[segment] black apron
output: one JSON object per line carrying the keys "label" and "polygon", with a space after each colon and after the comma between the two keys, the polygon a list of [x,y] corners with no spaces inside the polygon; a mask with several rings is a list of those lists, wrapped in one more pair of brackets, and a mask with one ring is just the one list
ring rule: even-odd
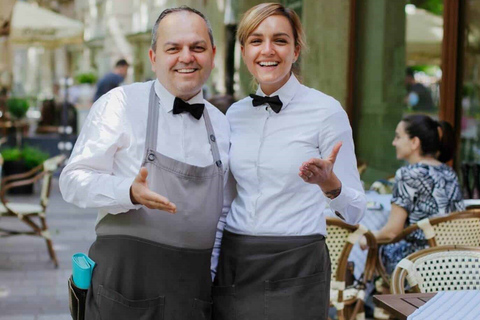
{"label": "black apron", "polygon": [[203,115],[209,137],[214,163],[206,167],[199,167],[180,162],[156,152],[158,127],[159,101],[152,84],[150,95],[145,158],[143,164],[149,170],[148,183],[150,189],[166,197],[177,205],[177,213],[173,214],[144,207],[124,213],[104,217],[96,226],[97,239],[90,249],[89,255],[96,263],[92,278],[92,283],[87,294],[86,320],[182,320],[211,319],[212,306],[211,297],[211,276],[210,269],[211,253],[215,238],[216,226],[222,210],[223,200],[223,169],[213,129],[206,108]]}
{"label": "black apron", "polygon": [[327,319],[329,304],[331,267],[328,249],[325,243],[325,238],[321,235],[273,237],[240,235],[224,230],[217,272],[213,289],[214,313],[213,320],[322,320]]}

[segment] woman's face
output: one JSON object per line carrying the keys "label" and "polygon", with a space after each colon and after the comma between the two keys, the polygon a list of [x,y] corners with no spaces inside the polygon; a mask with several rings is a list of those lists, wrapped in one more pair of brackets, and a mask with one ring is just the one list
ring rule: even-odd
{"label": "woman's face", "polygon": [[410,138],[408,134],[406,133],[405,128],[405,124],[402,120],[397,126],[395,132],[395,136],[392,144],[396,149],[396,158],[400,160],[408,160],[413,153],[415,149],[415,145],[414,138]]}
{"label": "woman's face", "polygon": [[241,48],[243,59],[249,71],[255,78],[260,85],[263,92],[268,96],[280,88],[288,81],[293,63],[297,60],[299,53],[299,49],[295,47],[295,41],[292,28],[289,21],[286,17],[279,15],[276,15],[265,18],[260,24],[247,38],[245,44]]}

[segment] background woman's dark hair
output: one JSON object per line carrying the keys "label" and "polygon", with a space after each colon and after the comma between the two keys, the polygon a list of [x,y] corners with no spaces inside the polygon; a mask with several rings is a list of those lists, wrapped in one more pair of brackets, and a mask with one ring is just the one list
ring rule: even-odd
{"label": "background woman's dark hair", "polygon": [[[421,143],[421,150],[424,155],[430,155],[435,157],[440,161],[444,163],[452,159],[455,152],[455,140],[453,128],[447,121],[437,121],[425,115],[408,115],[401,120],[405,123],[405,130],[410,138],[418,137]],[[440,132],[441,137],[438,136]]]}

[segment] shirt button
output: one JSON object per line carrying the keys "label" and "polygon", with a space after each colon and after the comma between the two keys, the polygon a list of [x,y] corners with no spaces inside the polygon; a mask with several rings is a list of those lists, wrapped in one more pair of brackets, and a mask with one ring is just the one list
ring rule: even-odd
{"label": "shirt button", "polygon": [[217,167],[220,167],[222,165],[222,161],[221,160],[217,160],[216,163]]}
{"label": "shirt button", "polygon": [[148,160],[150,161],[154,161],[155,159],[155,155],[152,153],[151,152],[148,156]]}
{"label": "shirt button", "polygon": [[210,136],[210,140],[213,142],[217,141],[216,140],[215,136],[213,134],[211,135]]}

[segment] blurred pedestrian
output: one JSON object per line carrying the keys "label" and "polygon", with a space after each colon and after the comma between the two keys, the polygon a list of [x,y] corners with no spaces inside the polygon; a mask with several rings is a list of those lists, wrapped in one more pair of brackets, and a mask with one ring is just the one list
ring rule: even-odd
{"label": "blurred pedestrian", "polygon": [[118,87],[124,80],[128,72],[129,64],[125,59],[119,59],[116,63],[113,71],[108,73],[102,78],[98,81],[97,86],[96,93],[95,93],[93,101],[97,101],[100,97],[112,89]]}
{"label": "blurred pedestrian", "polygon": [[416,82],[414,75],[414,70],[411,68],[407,68],[406,71],[405,83],[406,87],[408,93],[406,99],[409,106],[415,111],[431,111],[435,108],[432,96],[431,91],[421,83]]}
{"label": "blurred pedestrian", "polygon": [[276,3],[262,3],[246,11],[239,25],[238,36],[244,63],[259,85],[256,94],[238,101],[229,108],[227,115],[231,128],[230,168],[233,175],[233,188],[227,188],[237,192],[227,216],[221,219],[215,252],[219,249],[221,231],[224,226],[217,272],[213,288],[214,320],[307,319],[327,319],[329,303],[331,268],[328,250],[325,242],[326,220],[323,213],[327,203],[346,223],[355,224],[362,218],[367,203],[357,170],[352,133],[346,113],[338,102],[331,97],[301,84],[292,72],[292,68],[305,44],[300,19],[294,11]]}

